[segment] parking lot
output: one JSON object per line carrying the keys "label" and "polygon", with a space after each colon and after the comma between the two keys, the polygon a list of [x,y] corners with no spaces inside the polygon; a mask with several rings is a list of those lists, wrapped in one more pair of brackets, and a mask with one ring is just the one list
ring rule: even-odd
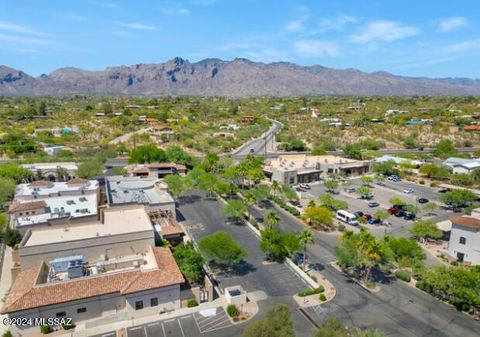
{"label": "parking lot", "polygon": [[[422,204],[418,203],[418,198],[425,198],[438,203],[442,194],[437,189],[404,181],[396,182],[386,181],[384,186],[380,186],[375,183],[371,184],[371,191],[374,196],[372,200],[365,200],[361,199],[357,193],[347,193],[344,186],[340,185],[338,189],[339,193],[335,197],[341,200],[348,202],[349,206],[348,211],[353,212],[360,211],[366,214],[372,215],[379,210],[386,210],[392,205],[389,201],[392,197],[397,197],[408,203],[418,207],[418,216],[435,221],[441,221],[450,217],[453,213],[449,210],[438,207],[434,212],[434,216],[425,217],[425,212],[422,211]],[[388,227],[376,225],[362,225],[368,228],[376,235],[384,235],[386,232],[396,236],[407,236],[413,221],[408,221],[392,215],[386,220],[392,225]],[[300,192],[301,198],[301,202],[304,207],[308,204],[309,200],[314,200],[318,203],[317,196],[327,193],[323,183],[310,184],[311,189],[305,192]],[[362,184],[360,178],[353,178],[349,187],[359,188]],[[379,207],[368,207],[369,201],[375,201],[379,203]],[[403,191],[409,188],[414,189],[413,193],[404,193]]]}
{"label": "parking lot", "polygon": [[[127,328],[127,337],[183,337],[198,336],[202,334],[206,336],[228,336],[235,335],[236,331],[240,331],[238,327],[233,326],[222,307],[218,307],[175,318],[161,320],[159,321]],[[110,337],[110,335],[106,334],[102,337]]]}

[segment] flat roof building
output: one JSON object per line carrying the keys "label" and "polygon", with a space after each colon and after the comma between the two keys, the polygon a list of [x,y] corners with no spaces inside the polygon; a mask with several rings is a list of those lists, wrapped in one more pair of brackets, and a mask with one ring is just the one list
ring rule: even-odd
{"label": "flat roof building", "polygon": [[474,170],[480,168],[480,160],[476,159],[469,159],[453,157],[450,157],[445,160],[442,164],[450,168],[451,168],[453,173],[469,173]]}
{"label": "flat roof building", "polygon": [[[77,177],[77,173],[78,167],[76,163],[72,162],[54,162],[50,163],[44,163],[22,164],[21,166],[31,171],[33,176],[36,177],[40,172],[44,179],[51,181],[62,180],[69,180],[73,179]],[[60,172],[64,177],[58,177]]]}
{"label": "flat roof building", "polygon": [[37,228],[51,226],[58,224],[67,223],[71,224],[77,220],[82,219],[96,219],[98,211],[99,189],[99,183],[95,180],[88,180],[75,178],[65,182],[54,182],[41,180],[26,184],[20,184],[16,187],[14,199],[8,211],[11,217],[11,224],[24,234],[28,228]]}
{"label": "flat roof building", "polygon": [[303,155],[293,154],[295,155],[282,155],[274,159],[267,160],[264,169],[265,174],[273,180],[283,184],[293,184],[306,183],[320,180],[321,177],[338,175],[347,176],[364,174],[369,172],[372,164],[371,160],[360,161],[336,156],[328,155],[319,156]]}
{"label": "flat roof building", "polygon": [[110,256],[128,255],[133,252],[138,253],[145,253],[149,247],[154,245],[154,230],[150,218],[142,205],[130,205],[130,206],[102,209],[99,220],[84,221],[81,225],[73,226],[66,224],[49,228],[30,230],[26,232],[14,255],[14,262],[23,267],[30,266],[40,261],[47,261],[67,256],[82,255],[89,260],[96,259],[99,255]]}
{"label": "flat roof building", "polygon": [[166,189],[162,188],[162,185],[159,179],[155,178],[143,178],[135,176],[130,177],[120,176],[108,176],[106,179],[106,192],[108,205],[111,207],[116,206],[132,204],[140,204],[146,206],[147,212],[154,211],[167,211],[175,215],[175,201]]}
{"label": "flat roof building", "polygon": [[133,176],[145,177],[161,179],[167,175],[176,174],[183,176],[186,174],[187,169],[185,165],[168,162],[160,162],[156,163],[132,165],[126,167],[127,172]]}

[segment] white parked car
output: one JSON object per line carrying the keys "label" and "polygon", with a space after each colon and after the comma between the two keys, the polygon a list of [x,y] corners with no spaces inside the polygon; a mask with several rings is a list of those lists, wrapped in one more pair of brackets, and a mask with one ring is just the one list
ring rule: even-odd
{"label": "white parked car", "polygon": [[403,192],[409,194],[414,192],[415,191],[411,188],[406,188],[408,189],[404,189]]}

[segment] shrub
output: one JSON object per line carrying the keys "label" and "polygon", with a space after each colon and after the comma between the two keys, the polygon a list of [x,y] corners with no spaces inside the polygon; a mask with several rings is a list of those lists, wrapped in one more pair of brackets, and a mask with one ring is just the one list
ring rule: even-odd
{"label": "shrub", "polygon": [[323,294],[320,294],[319,299],[322,301],[326,301],[327,298],[326,298],[325,294],[321,293]]}
{"label": "shrub", "polygon": [[227,307],[227,314],[231,317],[236,316],[238,312],[238,308],[233,304],[229,304]]}
{"label": "shrub", "polygon": [[48,325],[41,325],[40,328],[40,332],[43,334],[47,334],[51,332],[50,326]]}
{"label": "shrub", "polygon": [[315,281],[316,282],[317,282],[317,278],[315,276],[311,275],[309,275],[311,279]]}
{"label": "shrub", "polygon": [[2,335],[2,337],[13,337],[13,336],[10,330],[5,331]]}
{"label": "shrub", "polygon": [[303,297],[311,295],[323,293],[325,289],[324,288],[323,286],[319,286],[318,288],[312,289],[309,288],[299,292],[298,295],[298,296]]}
{"label": "shrub", "polygon": [[430,185],[430,187],[437,187],[440,185],[436,182],[432,182]]}
{"label": "shrub", "polygon": [[419,183],[419,184],[424,185],[425,185],[425,181],[424,180],[420,180]]}
{"label": "shrub", "polygon": [[395,273],[396,278],[400,279],[401,280],[406,282],[410,282],[411,278],[411,277],[410,273],[404,270],[397,270]]}
{"label": "shrub", "polygon": [[346,228],[344,224],[340,224],[338,227],[338,230],[341,232],[343,232]]}
{"label": "shrub", "polygon": [[431,293],[432,291],[432,286],[428,283],[422,280],[421,280],[416,283],[416,287],[428,293]]}
{"label": "shrub", "polygon": [[187,307],[189,308],[198,306],[198,304],[196,300],[197,299],[191,298],[193,299],[189,299],[187,303]]}
{"label": "shrub", "polygon": [[70,329],[75,328],[75,325],[72,323],[68,324],[62,324],[62,328],[65,330],[69,330]]}

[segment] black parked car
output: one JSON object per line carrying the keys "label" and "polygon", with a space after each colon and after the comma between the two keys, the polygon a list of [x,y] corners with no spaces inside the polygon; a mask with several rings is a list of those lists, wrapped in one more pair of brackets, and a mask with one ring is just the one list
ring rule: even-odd
{"label": "black parked car", "polygon": [[405,215],[405,211],[401,210],[396,210],[398,211],[393,214],[397,217],[403,217]]}
{"label": "black parked car", "polygon": [[405,220],[414,220],[415,218],[415,214],[410,212],[404,212],[404,216],[403,216]]}
{"label": "black parked car", "polygon": [[358,218],[359,217],[363,217],[364,213],[361,211],[357,211],[353,214]]}
{"label": "black parked car", "polygon": [[443,188],[438,191],[440,193],[446,193],[451,191],[453,189],[449,188]]}
{"label": "black parked car", "polygon": [[424,204],[429,202],[429,199],[425,198],[421,197],[423,198],[419,198],[418,201],[419,203]]}

